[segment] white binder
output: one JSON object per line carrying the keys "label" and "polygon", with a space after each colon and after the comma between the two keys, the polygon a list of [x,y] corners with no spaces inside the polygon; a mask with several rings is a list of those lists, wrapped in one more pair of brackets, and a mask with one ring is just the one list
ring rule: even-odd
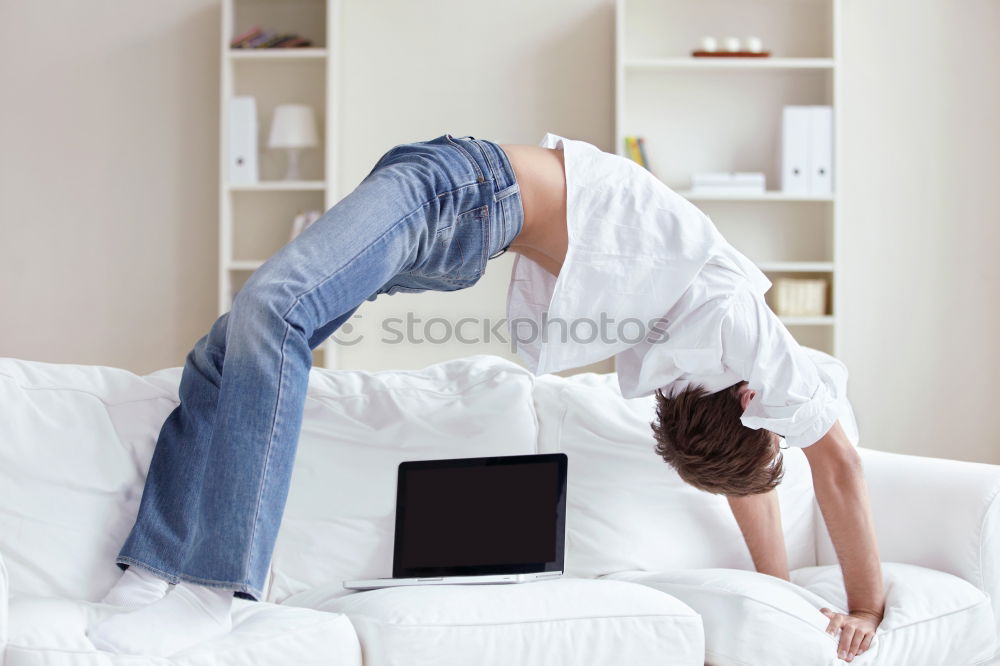
{"label": "white binder", "polygon": [[229,100],[229,112],[228,172],[227,176],[229,184],[254,184],[258,182],[258,133],[257,114],[255,98],[251,96],[235,96]]}
{"label": "white binder", "polygon": [[809,158],[811,119],[810,107],[802,106],[784,106],[783,111],[782,159],[782,191],[789,194],[808,194],[810,190],[809,185],[810,163]]}
{"label": "white binder", "polygon": [[815,195],[830,195],[833,191],[832,177],[833,127],[832,106],[811,106],[810,111],[810,138],[809,155],[810,161],[809,184],[809,193]]}

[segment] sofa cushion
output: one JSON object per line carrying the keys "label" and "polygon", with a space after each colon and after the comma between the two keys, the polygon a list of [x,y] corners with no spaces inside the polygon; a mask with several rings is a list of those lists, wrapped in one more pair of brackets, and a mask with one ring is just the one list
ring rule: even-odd
{"label": "sofa cushion", "polygon": [[[704,619],[707,663],[716,666],[786,666],[843,664],[836,656],[837,640],[825,631],[828,621],[818,610],[824,606],[843,612],[847,603],[839,566],[806,567],[792,572],[792,583],[753,572],[721,569],[662,572],[619,572],[604,578],[641,583],[675,596],[694,608]],[[886,586],[886,613],[869,651],[854,659],[854,665],[971,666],[989,657],[995,649],[991,607],[986,596],[970,584],[949,574],[904,564],[890,563],[882,564]]]}
{"label": "sofa cushion", "polygon": [[[566,572],[581,576],[594,576],[621,570],[662,570],[703,567],[753,568],[752,561],[725,497],[700,491],[686,484],[656,453],[650,424],[656,414],[654,397],[623,399],[614,374],[583,373],[567,378],[551,375],[537,378],[534,395],[539,422],[539,452],[566,452],[569,459]],[[798,567],[815,564],[814,503],[809,465],[800,449],[785,450],[785,478],[779,489],[783,525],[791,566]]]}
{"label": "sofa cushion", "polygon": [[397,468],[400,461],[536,453],[537,426],[532,400],[532,375],[516,364],[494,356],[481,355],[439,363],[417,371],[387,371],[381,372],[312,370],[290,492],[272,564],[272,585],[267,598],[277,602],[294,593],[329,582],[342,594],[342,580],[391,576]]}
{"label": "sofa cushion", "polygon": [[181,368],[167,369],[141,377],[125,370],[107,367],[35,362],[0,357],[0,486],[0,548],[8,567],[12,593],[99,600],[122,573],[113,562],[135,519],[144,479],[160,427],[176,403]]}
{"label": "sofa cushion", "polygon": [[[170,666],[243,666],[247,664],[286,664],[328,666],[362,666],[360,644],[349,619],[344,615],[235,599],[233,609],[233,629],[229,634],[177,653],[167,658],[141,658],[142,664]],[[135,656],[118,655],[96,650],[86,634],[88,627],[121,610],[105,604],[19,595],[11,600],[10,634],[5,666],[74,666],[140,663]]]}
{"label": "sofa cushion", "polygon": [[388,588],[342,595],[333,585],[289,597],[287,603],[348,614],[361,641],[366,666],[511,666],[579,666],[703,665],[702,620],[689,607],[672,597],[639,585],[615,581],[565,578],[521,584],[501,585],[449,585]]}

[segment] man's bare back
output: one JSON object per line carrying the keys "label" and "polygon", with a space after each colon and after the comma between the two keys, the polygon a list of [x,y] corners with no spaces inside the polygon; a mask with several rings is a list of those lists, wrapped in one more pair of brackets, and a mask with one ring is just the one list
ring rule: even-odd
{"label": "man's bare back", "polygon": [[507,155],[519,184],[524,212],[524,223],[521,231],[511,244],[510,249],[526,256],[536,262],[553,275],[558,275],[566,255],[568,243],[566,216],[566,183],[563,151],[531,145],[513,144],[499,144]]}

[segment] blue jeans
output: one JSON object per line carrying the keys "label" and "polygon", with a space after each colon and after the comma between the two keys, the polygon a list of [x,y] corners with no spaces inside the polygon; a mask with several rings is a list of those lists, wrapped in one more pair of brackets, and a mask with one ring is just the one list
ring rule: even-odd
{"label": "blue jeans", "polygon": [[522,229],[523,211],[519,186],[505,152],[494,142],[446,134],[432,140],[399,145],[386,152],[358,187],[259,267],[235,296],[231,310],[221,316],[187,355],[179,388],[180,402],[161,427],[134,525],[116,560],[119,567],[137,566],[173,583],[181,581],[233,590],[236,596],[260,601],[288,492],[314,349],[347,320],[364,301],[397,291],[458,290],[477,283],[489,259],[503,252]]}

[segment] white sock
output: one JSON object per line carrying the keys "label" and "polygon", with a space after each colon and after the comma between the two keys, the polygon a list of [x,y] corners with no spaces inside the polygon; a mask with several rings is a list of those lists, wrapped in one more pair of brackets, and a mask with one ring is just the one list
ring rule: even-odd
{"label": "white sock", "polygon": [[137,610],[117,614],[99,623],[87,633],[96,648],[114,653],[165,657],[231,631],[231,609],[234,591],[181,582],[161,599]]}
{"label": "white sock", "polygon": [[167,593],[169,583],[142,569],[130,566],[100,602],[133,610],[134,610],[159,600]]}

